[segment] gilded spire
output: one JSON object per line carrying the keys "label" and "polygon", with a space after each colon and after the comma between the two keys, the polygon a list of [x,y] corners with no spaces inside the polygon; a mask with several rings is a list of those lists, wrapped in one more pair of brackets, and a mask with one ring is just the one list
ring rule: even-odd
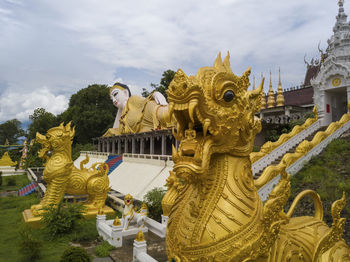
{"label": "gilded spire", "polygon": [[[261,94],[261,110],[266,109],[266,98],[265,93],[263,88],[262,87]],[[261,72],[261,78],[263,78],[263,74]]]}
{"label": "gilded spire", "polygon": [[135,241],[136,240],[137,242],[141,242],[145,241],[145,237],[142,231],[140,229],[139,231],[136,235]]}
{"label": "gilded spire", "polygon": [[270,82],[268,95],[268,99],[267,104],[268,104],[268,108],[270,108],[274,107],[275,103],[275,99],[274,94],[272,87],[271,70],[270,72]]}
{"label": "gilded spire", "polygon": [[253,76],[253,88],[252,88],[254,91],[255,87],[255,76]]}
{"label": "gilded spire", "polygon": [[277,93],[276,106],[283,106],[285,101],[284,98],[282,86],[281,82],[280,73],[280,67],[279,70],[279,80]]}

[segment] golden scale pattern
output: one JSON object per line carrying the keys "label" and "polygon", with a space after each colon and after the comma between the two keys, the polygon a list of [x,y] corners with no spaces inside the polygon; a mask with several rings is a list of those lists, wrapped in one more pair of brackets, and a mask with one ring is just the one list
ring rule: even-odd
{"label": "golden scale pattern", "polygon": [[[178,150],[173,148],[174,167],[168,180],[168,191],[162,202],[164,213],[169,215],[167,229],[166,248],[169,261],[256,261],[260,262],[305,261],[323,262],[328,261],[350,261],[350,252],[342,237],[343,228],[345,219],[340,217],[340,212],[345,204],[345,196],[333,204],[332,209],[333,224],[330,229],[322,220],[323,216],[322,204],[317,193],[311,190],[306,190],[296,197],[289,211],[285,213],[284,208],[290,193],[289,176],[284,169],[280,170],[281,180],[271,193],[268,200],[263,204],[257,193],[256,181],[252,177],[250,156],[255,136],[261,129],[260,119],[255,116],[255,112],[260,111],[263,80],[259,88],[248,92],[250,68],[240,77],[233,74],[230,67],[229,54],[222,62],[220,53],[213,66],[201,68],[195,76],[188,76],[179,68],[167,92],[169,100],[169,118],[176,117],[178,127],[172,131],[180,143]],[[315,217],[292,217],[295,206],[304,197],[309,195],[314,198]]]}
{"label": "golden scale pattern", "polygon": [[45,160],[44,167],[43,178],[47,184],[45,195],[39,204],[31,206],[31,211],[33,215],[38,216],[43,212],[42,208],[52,205],[57,205],[63,197],[65,193],[75,195],[88,195],[88,199],[85,205],[87,208],[87,213],[103,213],[103,209],[105,205],[107,194],[110,190],[108,175],[108,166],[104,163],[95,163],[88,169],[83,166],[89,162],[88,154],[85,159],[80,163],[80,170],[74,166],[71,156],[71,146],[75,131],[71,128],[70,123],[64,126],[63,122],[60,126],[52,128],[48,131],[46,135],[36,134],[36,141],[42,145],[42,149],[38,152],[39,156]]}

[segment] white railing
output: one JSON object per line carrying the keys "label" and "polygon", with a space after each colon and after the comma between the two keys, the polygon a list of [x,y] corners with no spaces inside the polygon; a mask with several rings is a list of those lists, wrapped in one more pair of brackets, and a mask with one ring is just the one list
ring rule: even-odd
{"label": "white railing", "polygon": [[128,162],[141,163],[157,165],[165,167],[167,163],[172,162],[172,157],[167,155],[157,155],[143,154],[139,154],[123,153],[122,158],[123,156],[123,162]]}
{"label": "white railing", "polygon": [[283,155],[289,150],[302,141],[307,137],[320,128],[320,120],[318,120],[306,129],[302,131],[293,137],[288,140],[284,143],[263,157],[252,164],[252,169],[253,175],[257,174],[259,172],[264,169],[268,166],[274,161],[278,158]]}
{"label": "white railing", "polygon": [[80,154],[81,155],[87,154],[92,156],[99,157],[107,157],[111,154],[109,153],[104,152],[90,151],[81,151]]}
{"label": "white railing", "polygon": [[[332,141],[348,130],[350,129],[350,121],[349,121],[334,132],[309,151],[309,152],[302,157],[300,158],[287,168],[286,170],[290,175],[294,175],[295,174],[302,169],[302,168],[311,158],[313,156],[320,154],[325,147]],[[276,185],[277,185],[280,179],[280,175],[277,176],[271,180],[258,191],[258,193],[260,197],[263,201],[267,200],[268,196],[274,187]]]}
{"label": "white railing", "polygon": [[166,155],[160,155],[142,154],[137,154],[127,153],[123,153],[123,159],[126,158],[146,159],[159,160],[172,161],[172,156]]}

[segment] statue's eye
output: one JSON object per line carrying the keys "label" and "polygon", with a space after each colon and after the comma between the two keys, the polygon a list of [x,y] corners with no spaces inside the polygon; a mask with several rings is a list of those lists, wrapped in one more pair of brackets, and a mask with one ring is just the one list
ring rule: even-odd
{"label": "statue's eye", "polygon": [[233,91],[231,90],[229,90],[225,92],[223,96],[223,99],[227,102],[229,102],[233,100],[234,96],[235,96]]}

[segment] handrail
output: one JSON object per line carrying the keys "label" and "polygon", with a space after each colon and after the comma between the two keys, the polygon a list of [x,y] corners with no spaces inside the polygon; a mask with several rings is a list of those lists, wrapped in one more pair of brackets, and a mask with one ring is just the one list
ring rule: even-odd
{"label": "handrail", "polygon": [[311,150],[314,148],[333,133],[338,130],[346,124],[346,127],[350,128],[350,121],[347,125],[347,123],[350,119],[350,100],[348,104],[349,113],[344,114],[340,120],[336,122],[332,122],[325,131],[320,131],[316,133],[312,141],[307,141],[305,140],[299,144],[294,153],[289,153],[285,154],[279,164],[269,166],[265,169],[260,177],[254,181],[254,183],[257,189],[261,188],[270,181],[280,174],[283,169],[289,167],[299,159],[307,154]]}
{"label": "handrail", "polygon": [[273,142],[269,141],[264,144],[261,148],[259,152],[252,152],[250,155],[251,162],[254,163],[260,159],[273,151],[273,150],[282,145],[290,139],[309,127],[310,126],[318,120],[318,114],[316,108],[316,106],[314,106],[313,113],[314,113],[314,117],[312,118],[308,118],[303,125],[296,125],[292,130],[292,131],[286,134],[282,134],[277,141]]}
{"label": "handrail", "polygon": [[166,155],[162,155],[144,154],[137,154],[127,153],[123,153],[123,158],[127,157],[128,158],[146,159],[159,160],[172,161],[172,156]]}
{"label": "handrail", "polygon": [[81,150],[80,155],[86,154],[93,155],[102,156],[106,156],[107,156],[107,157],[111,154],[106,152],[90,151],[82,151]]}
{"label": "handrail", "polygon": [[254,163],[252,165],[252,169],[253,175],[254,175],[265,168],[278,158],[283,155],[289,150],[302,141],[311,134],[319,129],[321,125],[321,121],[319,120],[318,120],[308,127],[286,141],[279,146],[277,147],[269,153],[259,159]]}

